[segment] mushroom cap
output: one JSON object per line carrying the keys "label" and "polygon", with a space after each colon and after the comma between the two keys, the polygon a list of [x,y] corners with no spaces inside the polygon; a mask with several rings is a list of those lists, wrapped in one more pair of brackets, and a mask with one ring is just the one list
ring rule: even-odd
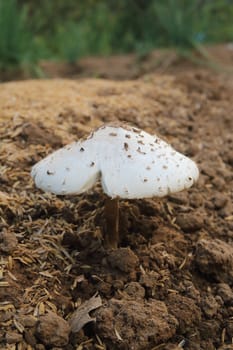
{"label": "mushroom cap", "polygon": [[31,175],[33,178],[37,187],[47,192],[50,192],[58,195],[75,194],[79,194],[84,192],[91,188],[95,184],[98,179],[100,174],[99,167],[96,163],[95,158],[96,160],[94,144],[91,139],[89,140],[75,142],[64,147],[54,152],[34,165],[31,171]]}
{"label": "mushroom cap", "polygon": [[192,160],[173,149],[170,145],[159,138],[134,127],[128,127],[105,125],[95,131],[85,139],[69,145],[62,148],[43,159],[32,168],[32,177],[34,178],[36,186],[46,191],[52,192],[56,194],[76,194],[84,192],[92,187],[100,177],[104,193],[111,197],[132,198],[141,198],[157,196],[161,197],[173,192],[177,192],[190,187],[197,181],[199,174],[197,166]]}

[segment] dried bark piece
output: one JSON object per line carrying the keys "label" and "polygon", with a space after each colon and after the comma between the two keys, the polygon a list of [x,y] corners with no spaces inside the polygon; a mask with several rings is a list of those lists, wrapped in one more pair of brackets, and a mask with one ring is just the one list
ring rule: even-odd
{"label": "dried bark piece", "polygon": [[89,299],[79,306],[77,310],[75,310],[71,317],[69,322],[71,329],[72,332],[77,332],[83,328],[83,326],[90,322],[96,321],[96,318],[89,315],[89,312],[98,308],[102,305],[102,301],[100,296],[95,295]]}

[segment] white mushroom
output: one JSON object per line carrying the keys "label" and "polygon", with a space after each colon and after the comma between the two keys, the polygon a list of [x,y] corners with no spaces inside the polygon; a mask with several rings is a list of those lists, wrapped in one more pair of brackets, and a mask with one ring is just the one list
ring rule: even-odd
{"label": "white mushroom", "polygon": [[197,166],[193,161],[180,153],[175,151],[171,146],[157,137],[135,128],[125,129],[121,127],[114,127],[109,126],[99,129],[94,134],[93,138],[99,142],[99,162],[102,186],[105,193],[112,198],[118,197],[123,198],[141,198],[157,196],[161,197],[174,192],[178,192],[191,186],[197,180],[199,173]]}
{"label": "white mushroom", "polygon": [[96,150],[97,142],[92,138],[86,140],[73,143],[58,150],[43,159],[33,166],[31,173],[37,187],[47,192],[51,192],[58,195],[73,194],[79,194],[84,192],[91,188],[96,182],[100,174],[99,165],[96,160]]}
{"label": "white mushroom", "polygon": [[[126,126],[105,125],[97,129],[85,139],[69,145],[56,151],[33,166],[31,174],[38,188],[57,194],[77,194],[85,192],[93,186],[100,177],[103,190],[111,199],[116,198],[141,198],[157,196],[161,197],[173,192],[177,192],[190,187],[197,181],[199,174],[197,166],[192,160],[176,151],[168,144],[156,136],[153,136],[137,128]],[[111,204],[111,210],[113,210],[113,200]]]}

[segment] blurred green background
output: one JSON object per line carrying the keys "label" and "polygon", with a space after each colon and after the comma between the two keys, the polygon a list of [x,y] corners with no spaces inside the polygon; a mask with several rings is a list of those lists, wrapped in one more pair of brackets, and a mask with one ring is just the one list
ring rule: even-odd
{"label": "blurred green background", "polygon": [[188,50],[202,44],[233,41],[233,0],[84,0],[29,0],[0,0],[0,69],[4,70],[16,67],[36,66],[39,60],[61,60],[72,63],[77,61],[81,57],[89,55],[109,55],[117,53],[137,52],[141,56],[158,47],[171,47]]}

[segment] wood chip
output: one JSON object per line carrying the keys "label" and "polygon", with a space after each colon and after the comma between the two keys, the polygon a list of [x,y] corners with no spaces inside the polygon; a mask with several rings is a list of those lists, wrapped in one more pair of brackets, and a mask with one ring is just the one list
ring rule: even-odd
{"label": "wood chip", "polygon": [[0,287],[8,287],[9,285],[10,284],[6,281],[0,281]]}

